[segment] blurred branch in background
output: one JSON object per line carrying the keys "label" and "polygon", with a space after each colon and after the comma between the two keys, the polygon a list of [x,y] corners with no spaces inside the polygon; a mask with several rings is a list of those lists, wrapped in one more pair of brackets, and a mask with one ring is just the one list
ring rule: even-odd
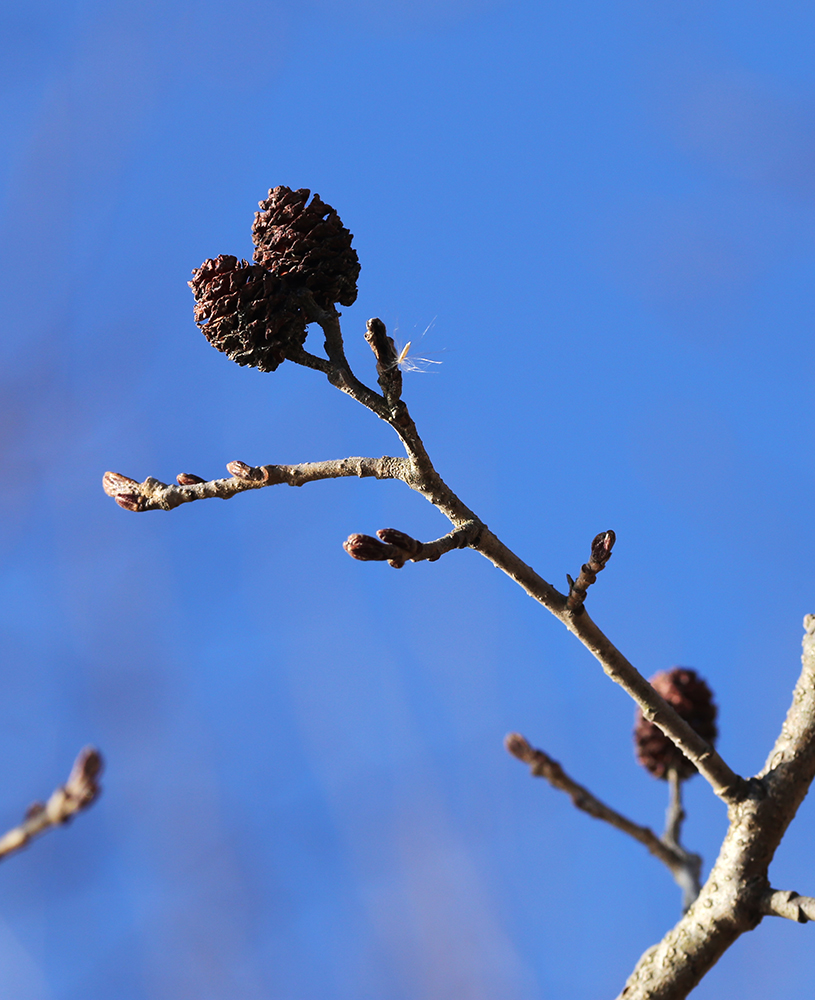
{"label": "blurred branch in background", "polygon": [[103,761],[100,752],[92,747],[86,747],[78,754],[66,783],[55,790],[45,803],[35,802],[28,808],[24,821],[0,838],[0,860],[26,846],[31,840],[50,829],[67,823],[79,812],[89,807],[100,796],[101,788],[98,780],[103,768]]}

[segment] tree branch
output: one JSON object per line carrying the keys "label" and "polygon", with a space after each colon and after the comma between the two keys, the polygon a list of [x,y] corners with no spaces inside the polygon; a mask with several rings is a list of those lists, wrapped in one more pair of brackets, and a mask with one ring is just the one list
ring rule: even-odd
{"label": "tree branch", "polygon": [[644,716],[655,723],[687,756],[711,785],[715,793],[727,803],[737,802],[746,791],[745,780],[731,770],[715,749],[697,734],[653,688],[648,682],[611,642],[592,620],[587,612],[576,614],[568,610],[566,597],[544,580],[501,542],[492,532],[485,528],[473,546],[520,585],[526,592],[550,611],[579,639],[600,663],[605,673],[628,693],[640,707]]}
{"label": "tree branch", "polygon": [[674,767],[668,770],[669,804],[666,814],[666,826],[661,840],[667,845],[682,859],[683,863],[674,873],[675,878],[683,891],[683,913],[685,913],[698,896],[701,888],[701,873],[702,859],[700,855],[688,851],[681,845],[681,829],[686,816],[682,802],[682,780]]}
{"label": "tree branch", "polygon": [[815,615],[805,616],[802,667],[785,722],[765,770],[747,783],[747,795],[729,807],[730,825],[717,860],[697,900],[678,924],[642,956],[618,1000],[682,1000],[740,935],[755,928],[767,913],[786,916],[785,909],[793,903],[787,894],[775,895],[769,886],[768,869],[777,848],[815,776]]}
{"label": "tree branch", "polygon": [[683,853],[661,839],[649,828],[635,823],[605,804],[584,787],[567,775],[560,764],[541,750],[533,748],[521,734],[511,732],[505,739],[505,747],[511,754],[530,766],[530,771],[534,776],[543,777],[555,788],[568,794],[577,808],[627,834],[643,845],[656,857],[666,865],[675,877],[685,864]]}
{"label": "tree branch", "polygon": [[770,889],[766,892],[761,901],[762,911],[765,915],[780,916],[801,923],[809,921],[815,921],[815,898],[802,896],[792,891],[782,891]]}
{"label": "tree branch", "polygon": [[24,847],[35,837],[58,825],[65,824],[78,812],[88,807],[99,796],[101,789],[98,781],[103,765],[101,754],[94,747],[86,747],[78,754],[66,784],[56,789],[45,804],[38,802],[28,808],[24,822],[0,838],[0,860]]}
{"label": "tree branch", "polygon": [[188,473],[182,473],[177,477],[180,485],[168,485],[150,476],[141,483],[117,473],[107,471],[103,477],[103,489],[124,509],[139,512],[158,509],[171,510],[185,503],[208,498],[228,499],[240,493],[269,486],[283,484],[298,486],[320,480],[353,476],[383,479],[405,479],[408,473],[408,462],[402,458],[385,456],[380,458],[354,457],[295,465],[268,465],[253,467],[241,462],[231,462],[226,467],[232,474],[232,478],[207,481]]}
{"label": "tree branch", "polygon": [[377,530],[378,538],[362,534],[353,534],[343,543],[343,547],[350,556],[361,561],[388,561],[393,568],[402,568],[406,561],[435,561],[449,551],[470,546],[482,528],[481,522],[470,521],[436,540],[424,543],[396,529],[390,528]]}

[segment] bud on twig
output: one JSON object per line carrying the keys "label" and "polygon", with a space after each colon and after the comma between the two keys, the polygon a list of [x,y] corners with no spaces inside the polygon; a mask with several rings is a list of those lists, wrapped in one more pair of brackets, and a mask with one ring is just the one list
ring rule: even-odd
{"label": "bud on twig", "polygon": [[112,497],[129,492],[134,492],[133,487],[139,488],[140,483],[126,476],[113,472],[107,471],[103,477],[103,488],[106,494]]}
{"label": "bud on twig", "polygon": [[259,482],[264,482],[268,476],[261,467],[253,467],[240,461],[232,461],[226,465],[227,470],[236,478],[244,481]]}
{"label": "bud on twig", "polygon": [[505,738],[504,743],[506,750],[511,754],[523,762],[528,763],[534,758],[535,751],[526,739],[520,733],[509,733]]}
{"label": "bud on twig", "polygon": [[386,561],[392,557],[388,547],[376,538],[363,534],[353,534],[342,544],[345,551],[352,557],[361,561]]}
{"label": "bud on twig", "polygon": [[200,484],[205,482],[204,479],[196,475],[189,473],[181,473],[176,476],[177,483],[183,486]]}
{"label": "bud on twig", "polygon": [[377,363],[378,382],[388,403],[392,404],[399,400],[402,390],[402,374],[397,364],[397,352],[393,339],[387,334],[385,324],[379,318],[370,318],[367,323],[365,338],[373,352]]}
{"label": "bud on twig", "polygon": [[124,509],[136,512],[142,511],[144,504],[144,497],[139,493],[122,493],[114,496],[116,503]]}
{"label": "bud on twig", "polygon": [[381,540],[387,544],[392,545],[402,550],[411,556],[416,555],[420,552],[423,547],[423,543],[416,539],[397,529],[391,528],[386,528],[377,530],[377,535]]}

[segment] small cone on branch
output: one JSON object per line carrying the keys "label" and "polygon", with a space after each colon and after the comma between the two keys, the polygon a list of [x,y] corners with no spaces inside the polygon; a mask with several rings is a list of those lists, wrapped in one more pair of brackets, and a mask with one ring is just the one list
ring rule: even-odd
{"label": "small cone on branch", "polygon": [[319,306],[329,309],[335,302],[349,307],[357,298],[357,281],[360,269],[358,257],[351,245],[352,235],[331,206],[323,203],[316,192],[308,205],[309,189],[292,190],[284,185],[270,189],[268,198],[258,204],[261,210],[256,215],[251,231],[256,248],[253,259],[295,286],[309,288]]}
{"label": "small cone on branch", "polygon": [[[650,679],[651,685],[700,736],[713,746],[717,736],[716,718],[717,712],[712,693],[706,682],[692,668],[676,667],[670,670],[659,672]],[[675,769],[680,780],[686,780],[696,772],[696,767],[654,723],[646,720],[639,709],[636,714],[634,737],[637,761],[657,778],[667,779],[669,770]]]}
{"label": "small cone on branch", "polygon": [[240,365],[255,367],[262,371],[273,371],[281,364],[290,348],[302,346],[306,338],[306,322],[286,282],[263,267],[229,255],[221,255],[204,263],[195,271],[189,284],[195,297],[195,320],[210,343]]}

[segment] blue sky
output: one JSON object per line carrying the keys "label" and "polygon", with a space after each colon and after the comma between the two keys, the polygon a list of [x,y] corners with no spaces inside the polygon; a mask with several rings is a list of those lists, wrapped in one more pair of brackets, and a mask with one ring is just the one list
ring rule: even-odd
{"label": "blue sky", "polygon": [[[393,526],[425,539],[445,533],[442,516],[400,484],[337,480],[136,516],[121,510],[100,490],[104,470],[171,481],[182,470],[214,479],[235,458],[254,464],[400,452],[390,430],[315,374],[286,363],[273,375],[239,368],[209,347],[193,323],[189,272],[219,252],[249,257],[255,205],[274,184],[312,188],[340,212],[362,260],[359,299],[342,317],[349,356],[362,381],[375,381],[364,320],[379,315],[404,342],[433,324],[420,349],[444,361],[436,373],[405,376],[405,396],[441,475],[494,531],[557,587],[577,572],[599,530],[617,531],[615,555],[588,598],[593,617],[646,676],[677,663],[697,668],[717,692],[723,757],[743,774],[760,770],[783,718],[799,666],[802,615],[815,611],[810,560],[813,511],[811,350],[815,309],[815,13],[809,3],[425,1],[31,2],[0,13],[2,56],[0,447],[6,474],[0,491],[3,827],[64,780],[76,750],[92,741],[106,754],[105,795],[91,811],[0,869],[0,993],[18,1000],[256,1000],[529,1000],[615,996],[638,956],[678,919],[679,895],[668,874],[639,846],[582,814],[503,751],[503,735],[517,729],[633,820],[661,828],[666,790],[633,762],[630,702],[561,626],[474,552],[401,569],[350,561],[340,546],[349,533]],[[693,996],[770,999],[806,994],[815,983],[811,930],[769,918],[726,955]],[[809,894],[815,812],[806,801],[772,866],[773,884]],[[712,863],[725,828],[724,808],[697,777],[689,783],[686,843]]]}

